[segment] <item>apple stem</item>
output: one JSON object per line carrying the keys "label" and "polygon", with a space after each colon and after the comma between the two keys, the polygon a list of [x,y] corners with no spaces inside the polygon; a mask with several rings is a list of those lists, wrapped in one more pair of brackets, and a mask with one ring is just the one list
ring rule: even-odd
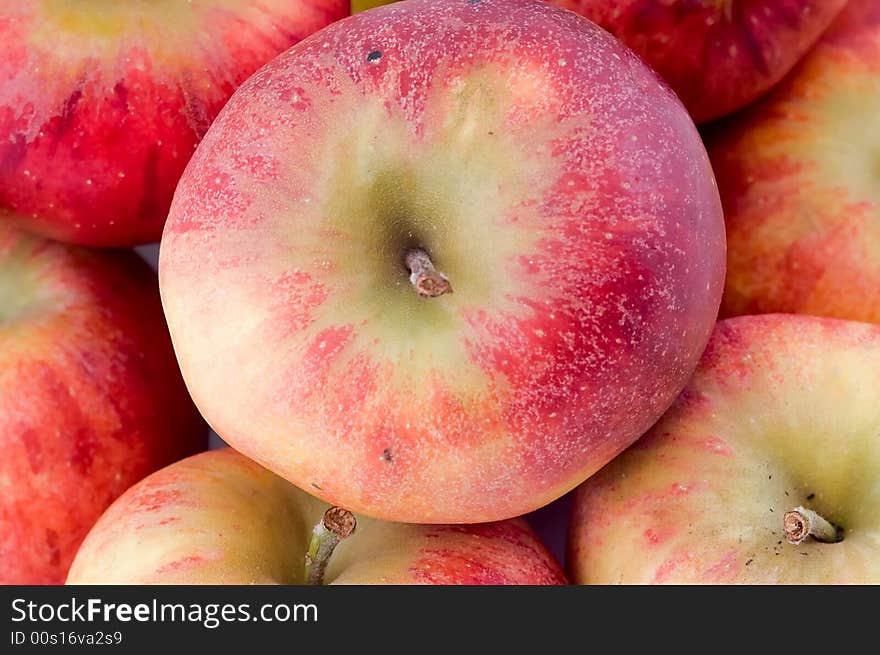
{"label": "apple stem", "polygon": [[314,527],[308,550],[305,559],[305,582],[310,585],[323,585],[324,574],[331,555],[339,543],[353,534],[357,524],[355,516],[349,511],[335,506],[328,509],[324,514],[321,521]]}
{"label": "apple stem", "polygon": [[785,537],[789,543],[798,545],[811,536],[817,541],[824,543],[834,543],[842,540],[841,530],[814,511],[800,506],[786,513],[783,519]]}
{"label": "apple stem", "polygon": [[409,249],[405,255],[405,264],[410,273],[410,281],[420,296],[431,298],[440,296],[452,292],[452,286],[445,274],[436,270],[429,256],[423,249]]}

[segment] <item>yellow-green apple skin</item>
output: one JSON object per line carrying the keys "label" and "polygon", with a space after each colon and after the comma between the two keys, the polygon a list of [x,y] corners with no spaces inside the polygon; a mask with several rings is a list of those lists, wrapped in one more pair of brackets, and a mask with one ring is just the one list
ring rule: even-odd
{"label": "yellow-green apple skin", "polygon": [[[102,517],[81,546],[68,577],[67,584],[302,584],[305,560],[313,527],[319,522],[328,505],[302,491],[228,447],[196,455],[161,470],[127,491]],[[358,516],[356,532],[334,550],[324,577],[325,584],[520,584],[541,585],[566,583],[560,567],[521,519],[471,526],[393,524]]]}
{"label": "yellow-green apple skin", "polygon": [[[719,199],[706,153],[693,123],[678,100],[638,58],[612,37],[575,13],[533,0],[431,1],[407,0],[354,15],[315,34],[263,68],[239,89],[202,142],[179,185],[162,241],[159,265],[163,300],[179,362],[196,404],[219,435],[239,451],[331,504],[386,520],[422,523],[468,523],[505,519],[539,508],[573,488],[635,440],[661,415],[687,381],[712,330],[723,284],[724,230]],[[453,293],[431,298],[418,297],[403,261],[409,248],[423,248],[451,281]]]}
{"label": "yellow-green apple skin", "polygon": [[[590,584],[727,584],[880,584],[880,326],[820,317],[772,314],[720,321],[693,378],[671,409],[647,435],[577,490],[569,543],[569,567],[574,582]],[[823,544],[811,538],[797,546],[788,542],[783,535],[783,514],[802,505],[842,528],[843,541]]]}
{"label": "yellow-green apple skin", "polygon": [[236,87],[263,64],[298,41],[349,12],[349,0],[0,0],[0,218],[51,238],[90,246],[126,246],[159,240],[176,183],[200,139]]}
{"label": "yellow-green apple skin", "polygon": [[729,246],[728,273],[722,312],[724,316],[776,312],[800,313],[880,323],[880,4],[874,0],[853,0],[831,29],[783,85],[767,99],[710,135],[710,150],[724,204]]}
{"label": "yellow-green apple skin", "polygon": [[360,12],[369,9],[387,4],[389,4],[396,0],[351,0],[351,9],[352,13]]}

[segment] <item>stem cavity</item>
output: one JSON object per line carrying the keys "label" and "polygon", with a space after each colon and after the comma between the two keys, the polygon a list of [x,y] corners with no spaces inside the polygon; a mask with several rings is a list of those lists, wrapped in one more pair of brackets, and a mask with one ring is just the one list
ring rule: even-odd
{"label": "stem cavity", "polygon": [[784,533],[788,542],[795,545],[800,544],[810,536],[821,543],[835,543],[842,540],[842,531],[836,526],[825,519],[815,511],[799,506],[785,514],[783,519]]}
{"label": "stem cavity", "polygon": [[308,585],[323,585],[324,574],[332,554],[338,544],[355,532],[357,522],[355,517],[350,511],[334,506],[327,510],[319,523],[314,527],[308,551],[305,558],[305,572],[304,579]]}
{"label": "stem cavity", "polygon": [[411,272],[410,281],[420,296],[428,298],[436,297],[452,292],[452,286],[445,274],[436,270],[429,256],[423,249],[411,249],[406,252],[404,262],[407,268]]}

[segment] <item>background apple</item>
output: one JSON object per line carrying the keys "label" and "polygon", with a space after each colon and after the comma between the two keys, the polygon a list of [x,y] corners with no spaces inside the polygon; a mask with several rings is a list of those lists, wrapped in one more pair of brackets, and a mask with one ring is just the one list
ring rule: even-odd
{"label": "background apple", "polygon": [[258,67],[305,36],[348,13],[349,0],[213,0],[130,2],[107,0],[43,0],[39,2],[4,2],[0,11],[0,209],[11,210],[1,217],[53,238],[90,245],[129,245],[158,240],[176,183],[198,141],[234,89]]}
{"label": "background apple", "polygon": [[[163,301],[183,374],[203,415],[230,445],[323,500],[381,519],[428,523],[480,522],[520,515],[558,497],[590,475],[646,430],[677,395],[698,360],[715,320],[724,272],[724,234],[719,198],[700,137],[680,103],[630,51],[584,18],[535,0],[434,2],[411,0],[371,10],[336,23],[272,61],[239,89],[200,145],[178,188],[163,238],[159,266]],[[453,292],[425,299],[412,286],[406,259],[419,249],[447,276]]]}
{"label": "background apple", "polygon": [[[313,529],[328,506],[228,448],[199,454],[157,472],[125,493],[102,517],[83,544],[70,571],[67,584],[303,584],[305,559]],[[354,534],[340,544],[330,558],[322,581],[333,584],[560,584],[566,581],[558,565],[521,520],[474,526],[433,526],[387,523],[357,516],[357,527]]]}
{"label": "background apple", "polygon": [[[675,404],[648,435],[580,487],[577,493],[570,539],[569,566],[575,581],[582,583],[644,583],[876,584],[880,582],[880,326],[822,318],[785,315],[734,318],[719,323],[694,377]],[[801,506],[816,512],[843,530],[841,543],[823,543],[811,538],[797,545],[787,543],[785,514]]]}
{"label": "background apple", "polygon": [[643,57],[676,91],[697,122],[703,122],[723,116],[748,104],[779,82],[811,47],[847,2],[842,0],[552,0],[554,4],[577,11],[609,30]]}
{"label": "background apple", "polygon": [[351,11],[354,13],[362,11],[393,2],[395,0],[351,0]]}
{"label": "background apple", "polygon": [[161,308],[155,274],[131,252],[91,252],[29,236],[0,221],[0,584],[62,583],[80,540],[112,500],[144,475],[206,446],[207,432],[189,398],[178,371]]}
{"label": "background apple", "polygon": [[880,322],[880,4],[874,0],[853,0],[840,18],[792,76],[766,100],[711,135],[710,149],[725,206],[729,243],[729,271],[722,311],[726,315],[772,312],[792,312]]}

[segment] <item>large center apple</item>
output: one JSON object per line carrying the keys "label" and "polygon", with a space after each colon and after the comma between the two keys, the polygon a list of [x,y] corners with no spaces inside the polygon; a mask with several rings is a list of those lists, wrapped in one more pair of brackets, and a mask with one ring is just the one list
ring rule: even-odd
{"label": "large center apple", "polygon": [[237,91],[200,146],[177,191],[160,250],[160,284],[178,359],[197,404],[218,433],[237,449],[330,503],[383,519],[419,522],[477,522],[514,516],[546,504],[585,479],[640,435],[671,403],[697,362],[716,315],[724,272],[724,236],[719,197],[698,132],[679,102],[635,55],[584,18],[537,1],[409,1],[358,14],[315,34],[262,69]]}
{"label": "large center apple", "polygon": [[[778,314],[730,319],[719,324],[692,379],[674,406],[644,438],[577,490],[568,561],[577,583],[646,583],[880,584],[880,326],[846,321]],[[805,536],[806,519],[821,531]]]}
{"label": "large center apple", "polygon": [[[560,584],[566,581],[557,564],[521,519],[476,526],[426,526],[382,522],[348,515],[350,536],[335,548],[314,547],[326,521],[326,504],[305,493],[229,448],[199,454],[163,469],[130,489],[106,512],[83,543],[68,576],[67,584],[297,584],[308,583],[347,584]],[[314,576],[317,559],[322,560],[322,571]]]}

